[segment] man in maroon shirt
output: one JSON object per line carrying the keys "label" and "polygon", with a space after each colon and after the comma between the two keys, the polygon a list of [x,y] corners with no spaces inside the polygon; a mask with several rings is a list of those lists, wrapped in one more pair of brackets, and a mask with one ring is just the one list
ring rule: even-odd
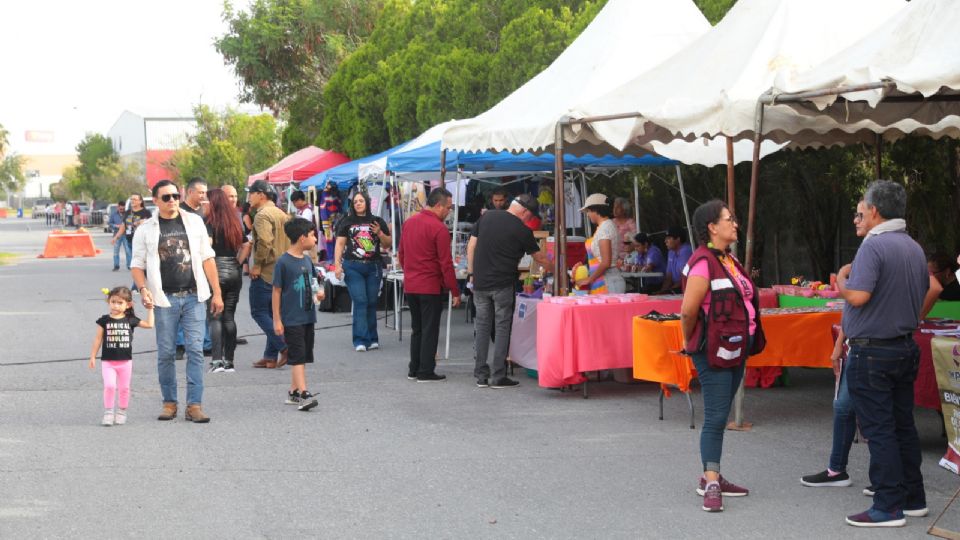
{"label": "man in maroon shirt", "polygon": [[447,297],[445,289],[453,295],[453,308],[460,305],[460,295],[451,254],[451,237],[443,221],[453,208],[452,193],[442,188],[435,188],[428,195],[426,208],[405,222],[399,250],[399,261],[404,273],[404,289],[411,314],[412,326],[408,379],[423,382],[443,381],[446,377],[435,372],[440,322],[443,303]]}

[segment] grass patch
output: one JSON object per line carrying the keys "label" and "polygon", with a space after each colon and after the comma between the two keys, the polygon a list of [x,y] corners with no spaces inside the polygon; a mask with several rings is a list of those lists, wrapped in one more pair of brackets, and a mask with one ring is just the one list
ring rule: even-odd
{"label": "grass patch", "polygon": [[19,255],[12,253],[0,252],[0,266],[14,263]]}

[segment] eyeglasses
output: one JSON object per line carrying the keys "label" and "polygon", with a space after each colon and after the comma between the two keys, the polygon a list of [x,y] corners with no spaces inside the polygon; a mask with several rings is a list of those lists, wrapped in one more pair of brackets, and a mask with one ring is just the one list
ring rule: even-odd
{"label": "eyeglasses", "polygon": [[731,223],[738,223],[738,221],[736,217],[732,215],[729,216],[724,218],[725,217],[719,218],[718,222],[719,221],[727,221]]}
{"label": "eyeglasses", "polygon": [[180,199],[180,194],[178,193],[168,193],[170,194],[165,194],[161,196],[160,197],[163,202],[169,202],[172,200],[176,201]]}
{"label": "eyeglasses", "polygon": [[859,222],[863,220],[864,214],[859,212],[853,214],[853,221],[855,222]]}

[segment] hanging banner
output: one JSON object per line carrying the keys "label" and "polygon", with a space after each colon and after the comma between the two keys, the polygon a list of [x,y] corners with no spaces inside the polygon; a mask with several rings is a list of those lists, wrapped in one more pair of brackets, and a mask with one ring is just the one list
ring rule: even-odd
{"label": "hanging banner", "polygon": [[960,474],[960,340],[950,338],[938,337],[931,340],[932,354],[938,387],[940,392],[942,412],[947,436],[948,446],[946,453],[940,461],[940,465],[956,474]]}

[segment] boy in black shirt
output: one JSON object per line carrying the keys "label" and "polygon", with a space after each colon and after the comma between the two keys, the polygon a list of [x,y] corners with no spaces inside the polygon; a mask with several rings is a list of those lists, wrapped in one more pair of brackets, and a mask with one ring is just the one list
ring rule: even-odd
{"label": "boy in black shirt", "polygon": [[317,406],[318,402],[306,387],[305,364],[314,362],[313,354],[316,313],[315,301],[319,303],[324,297],[323,288],[313,289],[317,273],[309,257],[303,255],[317,244],[315,227],[310,221],[298,217],[284,223],[284,231],[291,243],[289,249],[278,259],[274,268],[272,298],[274,329],[276,335],[283,336],[288,348],[288,363],[291,367],[291,384],[286,403],[298,406],[298,410],[307,411]]}

